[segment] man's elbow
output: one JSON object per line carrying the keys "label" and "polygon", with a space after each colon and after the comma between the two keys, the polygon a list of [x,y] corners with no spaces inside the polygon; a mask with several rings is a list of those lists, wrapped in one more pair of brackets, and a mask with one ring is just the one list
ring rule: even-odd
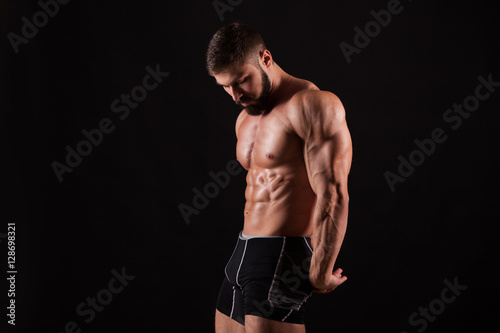
{"label": "man's elbow", "polygon": [[317,197],[319,202],[323,202],[327,201],[336,204],[347,204],[349,201],[349,196],[348,191],[346,186],[342,186],[337,184],[332,184],[326,187],[325,187],[323,191],[316,192]]}
{"label": "man's elbow", "polygon": [[331,198],[332,202],[333,205],[337,207],[346,207],[347,209],[349,202],[349,194],[346,186],[337,185],[333,191],[332,190],[333,194]]}
{"label": "man's elbow", "polygon": [[348,205],[349,201],[349,194],[347,190],[347,189],[336,190],[336,200],[338,204],[347,205]]}

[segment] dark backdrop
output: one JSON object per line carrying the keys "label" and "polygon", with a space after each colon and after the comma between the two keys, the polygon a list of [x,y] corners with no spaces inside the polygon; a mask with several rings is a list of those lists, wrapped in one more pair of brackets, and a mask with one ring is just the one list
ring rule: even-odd
{"label": "dark backdrop", "polygon": [[[349,227],[337,264],[350,279],[332,294],[314,296],[308,304],[308,332],[481,332],[490,327],[498,310],[498,267],[496,242],[498,167],[497,160],[499,87],[476,105],[474,98],[480,77],[500,82],[497,15],[493,6],[477,1],[438,3],[429,0],[373,1],[219,1],[219,14],[211,1],[72,1],[61,5],[53,17],[36,14],[42,7],[35,1],[1,1],[2,98],[1,129],[3,192],[0,233],[7,234],[7,223],[16,223],[16,328],[18,332],[49,332],[78,331],[71,322],[84,332],[212,332],[215,302],[225,266],[242,225],[245,171],[230,177],[229,185],[215,189],[212,196],[186,224],[178,205],[193,206],[194,189],[203,190],[212,180],[210,172],[219,173],[235,156],[234,125],[238,112],[228,95],[205,73],[204,54],[211,35],[221,26],[238,19],[260,30],[276,62],[288,73],[309,80],[338,95],[345,105],[354,148],[353,164],[349,180],[350,202]],[[115,128],[59,182],[51,164],[55,161],[65,165],[66,146],[74,148],[106,117]],[[148,67],[170,73],[126,116],[112,111],[111,103],[141,85]],[[385,27],[369,24],[370,42],[355,34],[388,5],[396,12]],[[443,120],[446,110],[466,100],[474,111],[460,123]],[[23,18],[33,23],[33,14],[41,27],[15,49],[8,36],[22,36]],[[411,158],[419,165],[411,169],[400,167],[407,175],[391,189],[384,175],[387,171],[397,175],[400,160]],[[419,152],[415,140],[427,142],[435,128],[442,128],[447,141],[428,146],[429,157]],[[95,316],[78,314],[78,305],[98,296],[105,304]],[[1,327],[7,328],[8,284],[1,278]],[[114,294],[107,291],[113,272],[129,275],[124,287]],[[7,239],[0,238],[2,276],[7,275]],[[346,59],[339,45],[343,42],[359,48]],[[455,293],[446,290],[448,284],[459,285]],[[489,91],[484,87],[479,90],[483,96]]]}

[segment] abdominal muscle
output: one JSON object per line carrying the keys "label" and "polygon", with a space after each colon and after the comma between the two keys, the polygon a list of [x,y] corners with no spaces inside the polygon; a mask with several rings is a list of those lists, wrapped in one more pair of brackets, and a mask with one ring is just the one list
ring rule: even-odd
{"label": "abdominal muscle", "polygon": [[249,169],[247,176],[247,187],[245,193],[246,201],[244,213],[244,227],[243,232],[247,235],[274,236],[310,236],[312,232],[312,216],[315,203],[315,195],[310,186],[304,166],[296,171],[297,165],[293,168],[280,166],[276,168],[266,169],[255,167]]}

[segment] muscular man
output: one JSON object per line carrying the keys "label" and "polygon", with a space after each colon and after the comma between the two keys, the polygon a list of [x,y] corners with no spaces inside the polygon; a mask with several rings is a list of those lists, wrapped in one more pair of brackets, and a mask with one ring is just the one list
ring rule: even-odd
{"label": "muscular man", "polygon": [[233,23],[218,30],[211,39],[207,53],[207,70],[242,109],[236,121],[237,159],[247,171],[245,196],[244,225],[233,253],[225,269],[225,277],[218,297],[215,322],[216,333],[255,332],[305,332],[304,319],[304,304],[313,292],[329,293],[347,279],[340,268],[333,270],[346,230],[348,211],[348,198],[347,181],[351,163],[352,149],[350,134],[346,122],[344,108],[336,95],[319,89],[311,82],[291,76],[282,70],[274,60],[258,32],[245,24]]}

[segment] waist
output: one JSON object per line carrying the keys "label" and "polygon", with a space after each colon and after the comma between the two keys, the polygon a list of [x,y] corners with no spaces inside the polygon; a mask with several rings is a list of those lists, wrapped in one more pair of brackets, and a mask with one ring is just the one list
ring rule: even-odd
{"label": "waist", "polygon": [[245,235],[271,236],[304,236],[312,234],[312,217],[315,206],[312,204],[303,204],[299,205],[288,201],[277,201],[269,203],[256,203],[247,201],[245,205],[244,216],[244,230]]}

